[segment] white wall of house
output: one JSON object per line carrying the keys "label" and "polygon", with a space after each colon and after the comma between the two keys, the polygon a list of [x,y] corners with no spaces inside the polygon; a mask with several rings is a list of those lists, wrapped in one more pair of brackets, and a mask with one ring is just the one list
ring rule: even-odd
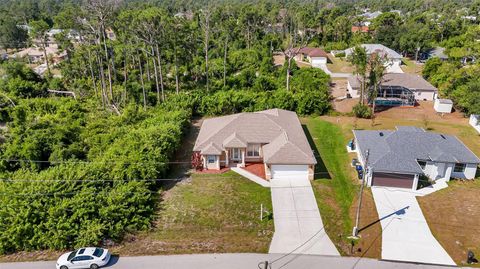
{"label": "white wall of house", "polygon": [[470,116],[469,123],[476,131],[480,133],[480,115],[477,115],[473,114],[471,115]]}
{"label": "white wall of house", "polygon": [[[452,171],[451,175],[452,177],[470,179],[474,179],[476,174],[477,168],[477,164],[467,164],[463,173],[461,172],[454,172],[452,167]],[[452,166],[453,168],[453,165]]]}
{"label": "white wall of house", "polygon": [[349,93],[352,98],[359,98],[359,93],[357,89],[352,88],[352,87],[349,81],[347,84],[347,89]]}
{"label": "white wall of house", "polygon": [[434,91],[426,91],[413,89],[415,92],[415,99],[418,100],[422,101],[423,100],[431,101],[435,100],[436,95]]}
{"label": "white wall of house", "polygon": [[204,166],[207,169],[213,169],[220,170],[220,156],[218,155],[204,155],[203,157],[202,155]]}
{"label": "white wall of house", "polygon": [[477,164],[466,164],[465,171],[463,172],[454,172],[455,163],[443,163],[427,162],[424,170],[423,170],[426,176],[433,180],[446,179],[446,181],[449,181],[451,177],[458,178],[471,179],[475,178],[477,168]]}

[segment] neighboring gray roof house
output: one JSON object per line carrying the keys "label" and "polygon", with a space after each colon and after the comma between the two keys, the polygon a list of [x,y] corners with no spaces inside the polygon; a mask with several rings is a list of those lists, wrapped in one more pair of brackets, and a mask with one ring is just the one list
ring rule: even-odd
{"label": "neighboring gray roof house", "polygon": [[[400,60],[403,58],[400,54],[393,50],[381,44],[361,44],[362,47],[366,49],[367,54],[377,53],[381,53],[385,54],[388,59],[393,60]],[[347,56],[351,54],[354,48],[350,48],[345,50],[345,55]]]}
{"label": "neighboring gray roof house", "polygon": [[262,145],[263,161],[266,164],[305,164],[312,165],[316,164],[316,160],[314,156],[296,113],[290,111],[278,109],[272,109],[263,111],[251,113],[242,113],[208,119],[204,120],[195,144],[193,150],[203,155],[218,155],[222,154],[229,148],[245,148],[251,144],[257,144]]}
{"label": "neighboring gray roof house", "polygon": [[438,163],[452,163],[475,164],[475,168],[480,163],[480,159],[457,138],[454,136],[426,131],[420,128],[407,126],[400,126],[395,130],[353,130],[357,149],[364,157],[368,148],[369,154],[368,166],[372,167],[374,172],[417,174],[423,174],[424,171],[417,161],[422,161]]}

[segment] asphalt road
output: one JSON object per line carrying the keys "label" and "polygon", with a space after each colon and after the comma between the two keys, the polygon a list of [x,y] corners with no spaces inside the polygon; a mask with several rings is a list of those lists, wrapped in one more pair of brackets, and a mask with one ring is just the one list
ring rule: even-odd
{"label": "asphalt road", "polygon": [[[273,269],[336,269],[375,269],[379,268],[392,269],[443,269],[451,267],[382,261],[373,259],[349,257],[320,256],[314,255],[289,255],[282,258],[282,255],[276,254],[196,254],[192,255],[150,256],[128,257],[118,257],[113,259],[106,268],[117,269],[170,269],[250,269],[265,268],[259,267],[259,263],[266,260],[273,261],[270,268]],[[55,269],[55,261],[46,261],[44,262],[0,263],[0,269]]]}

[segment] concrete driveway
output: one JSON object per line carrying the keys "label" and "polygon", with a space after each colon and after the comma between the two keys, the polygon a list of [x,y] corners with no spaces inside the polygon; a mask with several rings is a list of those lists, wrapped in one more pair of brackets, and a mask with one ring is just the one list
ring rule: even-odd
{"label": "concrete driveway", "polygon": [[304,180],[276,179],[271,181],[271,192],[274,217],[275,232],[270,246],[269,253],[288,253],[330,255],[340,255],[325,231],[310,182],[306,179]]}
{"label": "concrete driveway", "polygon": [[371,187],[382,228],[382,259],[389,260],[415,262],[446,265],[455,265],[455,263],[435,238],[432,234],[424,217],[420,207],[413,192],[403,189],[379,187]]}

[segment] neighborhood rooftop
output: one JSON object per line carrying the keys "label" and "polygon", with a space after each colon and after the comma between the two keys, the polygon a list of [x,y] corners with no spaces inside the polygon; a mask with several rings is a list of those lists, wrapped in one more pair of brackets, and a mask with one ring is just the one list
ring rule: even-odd
{"label": "neighborhood rooftop", "polygon": [[198,151],[202,154],[220,154],[222,148],[229,147],[236,147],[240,146],[244,147],[249,143],[268,144],[263,147],[265,162],[275,164],[315,164],[316,161],[297,116],[295,112],[278,109],[272,109],[253,113],[242,113],[208,119],[206,119],[203,123],[194,147],[194,151]]}
{"label": "neighborhood rooftop", "polygon": [[407,127],[401,126],[394,130],[354,130],[354,134],[357,142],[357,146],[364,157],[367,149],[369,150],[369,157],[368,164],[377,172],[419,173],[420,175],[423,171],[416,160],[427,161],[459,163],[471,163],[476,164],[480,163],[480,159],[473,153],[459,140],[454,136],[426,131],[420,128],[414,127]]}
{"label": "neighborhood rooftop", "polygon": [[[399,86],[404,87],[408,89],[420,89],[424,91],[430,91],[437,92],[438,90],[430,83],[420,76],[414,74],[404,73],[386,73],[382,79],[381,86]],[[348,77],[348,81],[353,88],[360,88],[361,77],[357,76],[352,77]]]}
{"label": "neighborhood rooftop", "polygon": [[[388,59],[401,59],[402,57],[400,54],[393,50],[381,44],[362,44],[361,46],[366,49],[367,54],[378,53],[385,53]],[[354,48],[350,48],[345,50],[345,54],[348,55],[352,53],[353,49]]]}
{"label": "neighborhood rooftop", "polygon": [[299,53],[307,55],[311,57],[324,57],[328,58],[328,54],[323,50],[319,48],[309,47],[302,47],[304,48],[300,48],[298,52]]}

